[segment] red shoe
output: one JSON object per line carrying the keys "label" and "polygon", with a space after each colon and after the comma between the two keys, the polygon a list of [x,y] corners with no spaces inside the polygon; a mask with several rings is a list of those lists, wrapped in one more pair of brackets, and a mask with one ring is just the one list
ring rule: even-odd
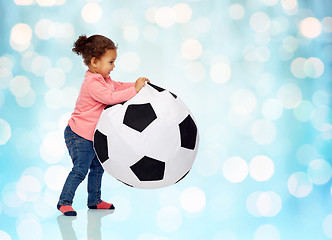
{"label": "red shoe", "polygon": [[114,210],[115,208],[113,204],[102,201],[101,203],[100,203],[95,206],[88,206],[89,209],[109,209]]}
{"label": "red shoe", "polygon": [[69,205],[57,205],[57,209],[61,211],[65,216],[76,216],[77,214],[77,212]]}

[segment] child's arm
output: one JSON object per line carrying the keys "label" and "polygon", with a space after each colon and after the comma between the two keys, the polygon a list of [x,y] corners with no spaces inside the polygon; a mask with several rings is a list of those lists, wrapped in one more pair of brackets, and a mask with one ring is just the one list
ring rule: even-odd
{"label": "child's arm", "polygon": [[115,91],[119,91],[124,90],[128,88],[133,87],[135,86],[135,82],[131,82],[127,83],[123,82],[116,82],[112,80],[113,85],[115,89]]}
{"label": "child's arm", "polygon": [[113,85],[116,91],[127,89],[135,86],[136,92],[140,91],[145,84],[145,82],[150,82],[150,80],[146,78],[142,77],[139,78],[135,81],[137,82],[131,83],[115,82],[112,80]]}
{"label": "child's arm", "polygon": [[135,82],[132,86],[120,91],[112,91],[107,85],[100,75],[101,78],[89,82],[89,84],[88,91],[90,96],[95,100],[102,103],[107,105],[111,105],[123,102],[128,100],[135,96],[136,92],[135,87],[134,88]]}

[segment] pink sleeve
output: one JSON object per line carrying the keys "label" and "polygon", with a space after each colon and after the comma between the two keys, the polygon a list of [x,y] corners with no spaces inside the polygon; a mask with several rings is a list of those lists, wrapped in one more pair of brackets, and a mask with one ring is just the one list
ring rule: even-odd
{"label": "pink sleeve", "polygon": [[113,86],[114,84],[115,91],[126,90],[124,89],[130,88],[135,86],[135,83],[129,82],[131,83],[117,82],[116,82],[112,80]]}
{"label": "pink sleeve", "polygon": [[88,91],[90,96],[95,100],[104,104],[109,105],[120,103],[126,101],[130,99],[134,96],[136,95],[136,91],[134,87],[129,87],[126,89],[118,91],[114,91],[108,87],[106,81],[105,83],[104,79],[98,77],[98,79],[95,79],[89,82],[89,84]]}

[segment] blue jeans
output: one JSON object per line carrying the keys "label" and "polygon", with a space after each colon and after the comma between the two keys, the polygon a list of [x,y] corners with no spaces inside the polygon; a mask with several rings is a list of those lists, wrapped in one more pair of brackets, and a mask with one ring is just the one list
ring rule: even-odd
{"label": "blue jeans", "polygon": [[87,188],[88,192],[88,200],[87,202],[88,206],[95,206],[101,202],[101,184],[102,176],[104,171],[99,161],[96,156],[95,152],[93,148],[93,142],[81,137],[72,131],[68,125],[64,132],[65,142],[69,152],[71,158],[73,163],[73,167],[66,180],[59,199],[58,205],[72,205],[73,200],[76,190],[79,185],[85,178],[89,170],[88,179],[88,184]]}

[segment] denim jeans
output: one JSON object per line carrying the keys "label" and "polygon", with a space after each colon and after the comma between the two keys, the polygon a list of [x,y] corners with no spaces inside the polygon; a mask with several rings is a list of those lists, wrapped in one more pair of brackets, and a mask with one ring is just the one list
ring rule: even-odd
{"label": "denim jeans", "polygon": [[100,163],[97,158],[93,148],[93,142],[81,137],[73,132],[69,126],[67,126],[64,132],[65,142],[69,152],[71,158],[73,163],[73,167],[66,180],[61,193],[59,200],[58,205],[72,205],[73,200],[76,190],[79,185],[85,178],[89,170],[88,179],[88,184],[87,188],[88,192],[88,200],[87,202],[88,206],[95,206],[101,202],[101,184],[102,176],[104,171]]}

